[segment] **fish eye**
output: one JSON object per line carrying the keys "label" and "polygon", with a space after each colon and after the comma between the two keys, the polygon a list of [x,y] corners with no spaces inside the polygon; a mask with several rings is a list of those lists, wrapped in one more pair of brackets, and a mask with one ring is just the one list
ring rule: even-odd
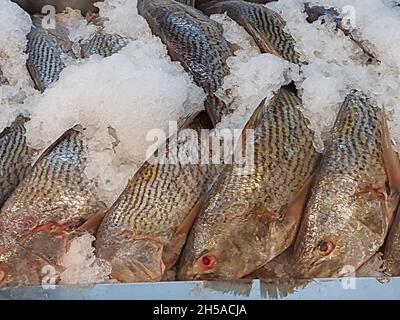
{"label": "fish eye", "polygon": [[199,260],[199,264],[205,269],[212,269],[217,263],[217,261],[215,257],[211,255],[203,255]]}
{"label": "fish eye", "polygon": [[318,245],[320,253],[322,256],[326,256],[330,254],[333,250],[335,247],[335,246],[332,242],[324,240],[321,240]]}

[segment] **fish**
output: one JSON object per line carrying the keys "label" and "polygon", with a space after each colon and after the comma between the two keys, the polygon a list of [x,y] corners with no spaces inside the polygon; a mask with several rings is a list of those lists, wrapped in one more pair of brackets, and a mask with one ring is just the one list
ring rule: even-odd
{"label": "fish", "polygon": [[184,280],[204,279],[237,280],[259,269],[290,246],[294,240],[308,193],[311,177],[320,157],[313,145],[313,135],[308,127],[309,123],[300,110],[301,100],[286,87],[281,87],[269,102],[263,100],[246,125],[241,137],[247,139],[247,135],[254,131],[254,165],[247,174],[243,174],[242,165],[238,163],[226,166],[219,179],[210,192],[193,226],[182,254],[178,270],[178,278]]}
{"label": "fish", "polygon": [[68,7],[75,9],[79,9],[83,15],[85,15],[90,12],[99,12],[98,8],[93,5],[96,2],[102,2],[102,0],[33,0],[35,1],[29,0],[11,0],[16,3],[27,12],[30,14],[41,14],[44,7],[49,5],[55,8],[56,13],[60,13],[64,11]]}
{"label": "fish", "polygon": [[5,203],[0,212],[0,285],[34,285],[41,284],[43,280],[43,272],[49,268],[53,270],[55,278],[63,271],[58,263],[68,248],[69,243],[74,237],[74,232],[84,232],[85,228],[89,231],[105,212],[105,204],[98,199],[93,189],[91,181],[85,177],[84,171],[87,159],[87,144],[82,127],[78,125],[68,130],[56,141],[42,153],[29,174],[25,177]]}
{"label": "fish", "polygon": [[[208,191],[221,171],[222,165],[214,164],[186,164],[179,161],[168,163],[159,163],[150,159],[146,161],[143,165],[130,180],[123,192],[107,213],[97,233],[95,246],[97,256],[109,262],[112,267],[111,277],[121,282],[138,282],[163,280],[174,265],[186,240],[187,235],[202,203],[204,196]],[[197,133],[206,126],[199,115],[185,128]],[[168,141],[165,148],[172,151],[175,146],[181,151],[181,143]],[[197,137],[187,138],[196,143]]]}
{"label": "fish", "polygon": [[34,16],[32,18],[32,28],[27,37],[28,41],[26,51],[28,55],[27,62],[27,68],[35,85],[36,89],[42,92],[57,81],[62,70],[65,68],[68,57],[73,58],[72,42],[68,39],[68,29],[61,27],[54,29],[45,29],[42,25],[42,18]]}
{"label": "fish", "polygon": [[400,206],[396,213],[395,217],[391,226],[387,237],[385,243],[383,250],[383,258],[386,267],[385,272],[393,276],[400,276]]}
{"label": "fish", "polygon": [[325,147],[324,155],[317,173],[294,247],[294,258],[295,274],[301,278],[344,276],[355,272],[360,266],[374,255],[383,244],[395,209],[399,200],[398,189],[400,183],[399,159],[393,148],[388,131],[385,111],[371,98],[360,91],[352,90],[347,95],[339,111],[334,125]]}
{"label": "fish", "polygon": [[12,193],[27,174],[29,174],[33,160],[37,153],[37,150],[27,146],[25,134],[26,133],[25,124],[30,119],[23,116],[18,116],[11,125],[5,128],[0,134],[0,168],[3,168],[0,171],[0,206],[2,206],[6,200]]}
{"label": "fish", "polygon": [[229,113],[229,107],[222,101],[216,97],[215,92],[221,87],[224,77],[229,74],[229,69],[226,60],[233,55],[233,47],[223,36],[223,29],[221,25],[214,21],[198,10],[184,4],[171,0],[138,0],[138,13],[145,18],[153,34],[159,37],[166,46],[172,59],[181,63],[185,70],[192,75],[196,84],[204,90],[207,96],[205,104],[205,108],[214,125],[220,121],[223,115]]}
{"label": "fish", "polygon": [[117,34],[109,34],[102,31],[98,31],[89,39],[80,44],[81,50],[81,54],[82,58],[87,58],[91,55],[96,54],[106,57],[110,56],[113,54],[119,52],[123,48],[129,43],[131,39],[121,36]]}
{"label": "fish", "polygon": [[295,48],[296,41],[288,32],[284,30],[286,23],[279,14],[263,5],[258,3],[254,3],[238,0],[231,0],[227,1],[209,1],[198,7],[208,15],[225,13],[232,19],[241,26],[252,36],[262,53],[268,53],[277,55],[292,63],[299,64],[301,60],[299,52]]}

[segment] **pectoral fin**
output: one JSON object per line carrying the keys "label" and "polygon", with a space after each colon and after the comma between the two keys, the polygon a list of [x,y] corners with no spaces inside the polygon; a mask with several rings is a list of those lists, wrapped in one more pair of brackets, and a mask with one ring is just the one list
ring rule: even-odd
{"label": "pectoral fin", "polygon": [[200,198],[183,221],[180,226],[179,225],[177,229],[176,228],[175,235],[182,235],[186,236],[190,231],[195,220],[199,212],[203,205],[206,196],[204,194],[204,196]]}

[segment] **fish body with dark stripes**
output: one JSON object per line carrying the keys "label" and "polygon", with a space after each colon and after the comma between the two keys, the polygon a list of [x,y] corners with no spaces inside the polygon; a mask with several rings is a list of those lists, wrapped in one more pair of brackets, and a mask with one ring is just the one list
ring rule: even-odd
{"label": "fish body with dark stripes", "polygon": [[311,183],[311,177],[319,159],[319,154],[314,150],[312,133],[308,126],[308,122],[300,110],[301,100],[287,88],[281,88],[270,101],[261,103],[250,119],[243,132],[244,136],[254,129],[254,166],[244,175],[243,165],[235,164],[227,166],[205,200],[205,204],[201,210],[193,226],[181,257],[177,276],[184,280],[210,279],[237,280],[253,272],[281,253],[293,243]]}
{"label": "fish body with dark stripes", "polygon": [[42,92],[57,81],[61,72],[66,67],[65,63],[69,56],[74,57],[71,50],[72,44],[68,37],[68,30],[64,28],[46,29],[42,24],[42,18],[33,16],[31,21],[33,22],[31,31],[27,36],[28,41],[26,50],[28,55],[27,62],[27,68],[35,85],[35,88]]}
{"label": "fish body with dark stripes", "polygon": [[300,56],[295,47],[295,40],[288,32],[284,30],[286,23],[280,15],[272,10],[261,4],[252,3],[239,0],[229,0],[225,1],[210,1],[198,6],[199,8],[208,15],[226,13],[232,19],[241,26],[252,36],[262,53],[270,53],[280,56],[288,61],[296,64],[300,64]]}
{"label": "fish body with dark stripes", "polygon": [[351,275],[377,252],[383,244],[396,207],[399,200],[398,188],[400,184],[400,166],[398,156],[394,150],[389,136],[384,109],[379,107],[377,103],[360,91],[353,91],[347,95],[341,107],[327,143],[322,161],[315,180],[294,247],[294,260],[295,272],[299,278],[328,277]]}
{"label": "fish body with dark stripes", "polygon": [[[203,202],[203,198],[214,182],[222,169],[222,165],[214,164],[199,164],[183,163],[179,158],[179,153],[185,153],[184,149],[179,142],[170,142],[162,149],[169,150],[176,148],[178,158],[173,157],[168,159],[169,163],[160,163],[150,160],[143,165],[129,182],[122,194],[107,213],[98,231],[96,243],[96,251],[99,257],[110,262],[112,266],[112,278],[124,282],[161,281],[176,262],[178,258],[194,220]],[[199,133],[205,127],[197,118],[186,128]],[[190,141],[195,144],[200,143],[199,137],[189,135],[182,141]]]}
{"label": "fish body with dark stripes", "polygon": [[195,8],[186,5],[173,0],[138,0],[138,11],[147,21],[154,35],[160,37],[161,41],[165,44],[172,59],[180,62],[187,72],[191,74],[197,85],[204,89],[207,95],[207,99],[205,105],[206,110],[214,125],[219,122],[224,114],[228,113],[228,108],[225,103],[216,97],[214,93],[221,87],[223,79],[229,72],[229,68],[226,61],[233,53],[231,46],[223,36],[223,27]]}
{"label": "fish body with dark stripes", "polygon": [[22,116],[18,116],[17,118],[10,126],[5,128],[0,134],[0,166],[2,169],[0,172],[0,206],[2,206],[6,200],[15,189],[24,177],[30,172],[33,159],[36,153],[36,151],[28,146],[26,142],[25,131],[25,123],[29,120]]}
{"label": "fish body with dark stripes", "polygon": [[59,267],[59,260],[66,251],[74,233],[85,222],[104,211],[104,205],[100,202],[92,191],[91,182],[84,176],[84,170],[87,159],[87,144],[81,127],[75,127],[64,134],[40,156],[30,172],[22,181],[1,209],[0,216],[0,277],[1,285],[26,285],[39,284],[46,273],[44,268],[52,268],[55,276],[62,271]]}
{"label": "fish body with dark stripes", "polygon": [[121,36],[117,34],[109,34],[104,32],[100,30],[94,34],[91,38],[81,43],[81,55],[83,58],[87,58],[92,55],[95,54],[105,57],[111,56],[113,54],[118,52],[128,44],[130,40],[129,38]]}

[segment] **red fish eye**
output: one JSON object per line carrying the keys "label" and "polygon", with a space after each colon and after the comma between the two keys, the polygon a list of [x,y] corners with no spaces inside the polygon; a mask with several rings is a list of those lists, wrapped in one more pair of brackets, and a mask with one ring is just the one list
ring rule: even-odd
{"label": "red fish eye", "polygon": [[214,267],[216,265],[217,261],[214,256],[208,255],[204,255],[206,256],[202,256],[199,260],[201,266],[206,269],[210,269]]}

